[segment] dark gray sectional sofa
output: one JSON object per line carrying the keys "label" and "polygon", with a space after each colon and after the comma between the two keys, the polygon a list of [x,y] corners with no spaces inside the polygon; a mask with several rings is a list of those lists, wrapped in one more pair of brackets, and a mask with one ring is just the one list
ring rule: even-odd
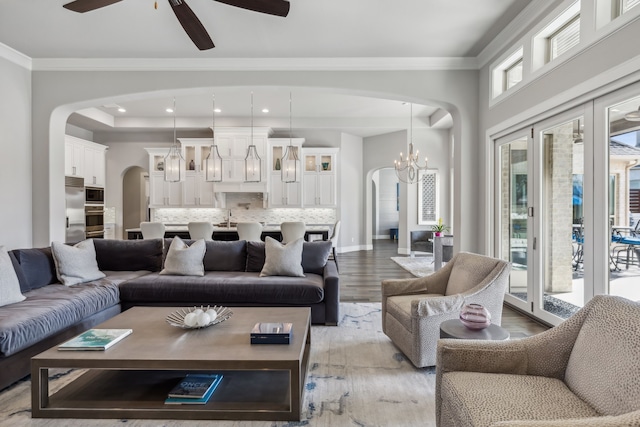
{"label": "dark gray sectional sofa", "polygon": [[98,267],[107,275],[103,279],[72,286],[64,286],[58,281],[50,248],[19,249],[9,252],[26,300],[0,308],[0,390],[29,374],[31,357],[133,306],[184,306],[201,305],[248,306],[311,306],[312,323],[317,324],[338,325],[339,279],[335,262],[328,259],[332,242],[304,242],[302,263],[306,277],[259,276],[265,257],[264,242],[225,241],[208,241],[204,261],[205,273],[204,277],[159,275],[170,240],[94,240]]}

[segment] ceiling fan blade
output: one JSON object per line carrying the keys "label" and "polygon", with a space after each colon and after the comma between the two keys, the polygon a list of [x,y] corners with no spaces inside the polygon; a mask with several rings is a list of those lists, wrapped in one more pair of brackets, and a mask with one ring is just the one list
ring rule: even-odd
{"label": "ceiling fan blade", "polygon": [[214,44],[203,25],[189,6],[182,0],[168,0],[178,20],[187,34],[199,50],[207,50],[215,47]]}
{"label": "ceiling fan blade", "polygon": [[82,13],[105,7],[123,0],[76,0],[69,3],[63,5],[63,7],[69,10],[77,12]]}
{"label": "ceiling fan blade", "polygon": [[289,1],[283,0],[214,0],[216,1],[241,8],[258,12],[284,17],[288,15],[290,7]]}

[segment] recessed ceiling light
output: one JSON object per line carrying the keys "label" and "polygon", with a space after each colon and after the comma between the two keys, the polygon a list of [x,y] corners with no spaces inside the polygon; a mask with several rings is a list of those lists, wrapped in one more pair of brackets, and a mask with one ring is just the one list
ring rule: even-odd
{"label": "recessed ceiling light", "polygon": [[213,112],[217,113],[221,113],[221,109],[217,108],[213,110],[215,111]]}
{"label": "recessed ceiling light", "polygon": [[262,111],[264,113],[269,113],[269,109],[267,108],[263,108]]}
{"label": "recessed ceiling light", "polygon": [[119,112],[124,113],[126,112],[126,109],[122,107],[119,107],[118,110]]}
{"label": "recessed ceiling light", "polygon": [[173,113],[174,110],[171,108],[166,108],[165,112],[166,111],[168,113]]}

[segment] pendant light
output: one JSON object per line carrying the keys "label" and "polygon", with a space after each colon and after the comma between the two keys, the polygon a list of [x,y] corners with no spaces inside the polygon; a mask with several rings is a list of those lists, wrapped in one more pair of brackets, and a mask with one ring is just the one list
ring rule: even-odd
{"label": "pendant light", "polygon": [[394,163],[396,174],[399,180],[404,183],[411,184],[415,183],[418,177],[418,171],[427,169],[427,159],[425,156],[425,162],[424,166],[419,165],[419,152],[413,153],[412,130],[412,104],[410,104],[410,124],[409,147],[409,153],[405,160],[402,153],[400,153],[400,160],[395,160]]}
{"label": "pendant light", "polygon": [[175,96],[173,99],[173,114],[174,128],[173,143],[164,159],[164,180],[168,182],[178,182],[183,180],[184,176],[183,172],[184,168],[185,160],[178,145],[176,127],[176,107]]}
{"label": "pendant light", "polygon": [[250,144],[247,150],[247,154],[245,158],[245,182],[261,182],[261,160],[257,152],[257,149],[254,143],[253,134],[253,92],[251,92],[251,135]]}
{"label": "pendant light", "polygon": [[215,138],[215,94],[213,97],[212,124],[212,144],[210,148],[210,152],[205,161],[205,179],[209,182],[222,182],[222,159],[219,153]]}
{"label": "pendant light", "polygon": [[297,147],[292,146],[292,106],[291,91],[289,98],[290,110],[290,118],[289,141],[289,145],[286,149],[281,162],[281,181],[290,183],[297,181],[299,159],[297,153]]}

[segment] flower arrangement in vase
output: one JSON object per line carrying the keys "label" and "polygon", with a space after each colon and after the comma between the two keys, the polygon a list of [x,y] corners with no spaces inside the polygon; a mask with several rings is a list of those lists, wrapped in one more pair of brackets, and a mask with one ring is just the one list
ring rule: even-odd
{"label": "flower arrangement in vase", "polygon": [[432,226],[432,231],[436,232],[434,233],[436,237],[442,236],[442,234],[450,229],[449,227],[443,224],[442,218],[439,218],[437,224]]}

